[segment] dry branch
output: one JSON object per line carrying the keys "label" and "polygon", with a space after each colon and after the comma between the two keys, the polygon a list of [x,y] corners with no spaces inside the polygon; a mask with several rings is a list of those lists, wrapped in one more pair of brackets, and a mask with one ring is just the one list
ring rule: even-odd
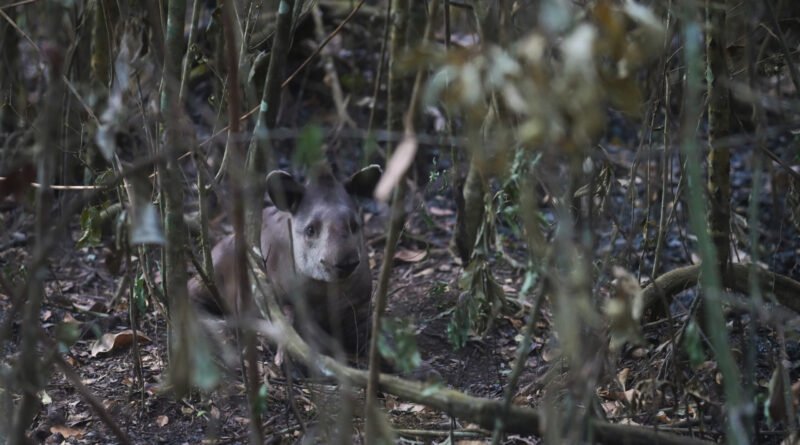
{"label": "dry branch", "polygon": [[[232,216],[234,232],[234,263],[237,269],[239,288],[239,305],[245,317],[252,313],[251,306],[250,290],[246,268],[247,250],[245,223],[244,184],[238,174],[245,170],[245,150],[239,142],[239,122],[237,118],[240,106],[238,60],[235,45],[234,21],[235,11],[231,1],[223,3],[222,10],[223,32],[226,50],[227,84],[227,95],[230,126],[227,149],[230,153],[230,161],[227,166],[232,202]],[[258,406],[260,381],[261,377],[257,366],[256,339],[252,332],[244,332],[242,340],[245,349],[244,356],[247,362],[245,371],[250,419],[250,439],[252,443],[262,443],[264,435],[261,429],[261,421]]]}
{"label": "dry branch", "polygon": [[[698,284],[700,265],[692,265],[672,270],[662,275],[643,290],[643,301],[646,308],[661,300],[668,302],[675,295]],[[759,285],[766,291],[773,293],[779,303],[800,314],[800,283],[786,276],[756,267],[756,273],[759,279]],[[723,285],[737,292],[748,294],[750,288],[749,273],[751,265],[745,264],[732,264],[729,272],[723,276]]]}

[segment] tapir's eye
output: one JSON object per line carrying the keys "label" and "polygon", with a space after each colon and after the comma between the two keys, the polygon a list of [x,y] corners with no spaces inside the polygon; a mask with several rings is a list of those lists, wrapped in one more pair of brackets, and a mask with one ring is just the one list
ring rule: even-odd
{"label": "tapir's eye", "polygon": [[306,236],[309,237],[313,237],[316,235],[317,231],[314,225],[315,224],[309,224],[305,229],[304,231]]}
{"label": "tapir's eye", "polygon": [[352,218],[349,223],[349,228],[351,232],[352,233],[356,233],[359,229],[359,223],[357,219],[353,218]]}

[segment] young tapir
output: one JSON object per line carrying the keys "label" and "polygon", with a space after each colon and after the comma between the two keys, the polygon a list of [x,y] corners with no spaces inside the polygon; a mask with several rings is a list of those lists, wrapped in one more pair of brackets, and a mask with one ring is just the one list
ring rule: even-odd
{"label": "young tapir", "polygon": [[[371,196],[382,170],[374,164],[359,171],[343,182],[337,180],[328,167],[318,167],[313,170],[305,184],[298,183],[288,172],[272,171],[267,178],[268,195],[273,204],[262,211],[261,248],[267,275],[280,301],[290,306],[302,298],[314,324],[331,338],[340,337],[345,351],[359,355],[366,351],[371,321],[371,305],[372,283],[368,257],[362,231],[362,222],[353,196]],[[238,285],[234,268],[234,246],[233,235],[228,235],[213,248],[214,280],[225,307],[219,308],[210,292],[197,276],[189,282],[190,297],[213,312],[232,312],[238,295]],[[321,342],[323,350],[332,351]]]}

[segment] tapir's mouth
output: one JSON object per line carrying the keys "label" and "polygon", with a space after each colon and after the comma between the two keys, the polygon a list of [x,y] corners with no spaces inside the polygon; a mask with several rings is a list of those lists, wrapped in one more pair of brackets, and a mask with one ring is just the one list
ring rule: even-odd
{"label": "tapir's mouth", "polygon": [[356,258],[356,259],[338,262],[332,264],[325,261],[321,260],[322,265],[326,268],[333,277],[338,280],[343,280],[349,278],[353,274],[360,264],[360,260]]}
{"label": "tapir's mouth", "polygon": [[361,262],[357,259],[357,260],[340,263],[335,264],[333,268],[336,274],[340,278],[346,278],[353,274]]}

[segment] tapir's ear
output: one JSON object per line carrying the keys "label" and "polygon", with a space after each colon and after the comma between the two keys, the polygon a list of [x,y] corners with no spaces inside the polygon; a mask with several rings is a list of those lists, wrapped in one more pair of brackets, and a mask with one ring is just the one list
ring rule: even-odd
{"label": "tapir's ear", "polygon": [[293,212],[296,210],[305,192],[305,187],[294,179],[292,175],[284,171],[277,170],[271,172],[267,177],[267,191],[270,199],[279,210]]}
{"label": "tapir's ear", "polygon": [[372,197],[375,188],[382,175],[382,170],[380,166],[372,164],[353,174],[345,183],[345,188],[348,194],[364,197]]}

